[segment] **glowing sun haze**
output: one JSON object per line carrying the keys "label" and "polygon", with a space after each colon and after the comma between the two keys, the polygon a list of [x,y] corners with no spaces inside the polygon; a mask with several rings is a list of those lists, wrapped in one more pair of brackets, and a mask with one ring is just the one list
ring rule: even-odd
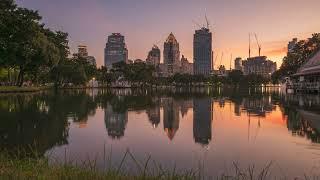
{"label": "glowing sun haze", "polygon": [[[211,24],[211,30],[214,34],[213,38],[214,56],[219,56],[215,66],[220,65],[221,53],[225,54],[221,63],[229,67],[230,56],[247,58],[248,54],[248,33],[256,33],[262,46],[262,55],[267,55],[272,60],[277,61],[279,68],[283,56],[286,54],[286,48],[288,41],[295,37],[306,38],[319,31],[320,25],[319,19],[320,15],[320,0],[314,0],[238,0],[53,0],[15,0],[19,5],[39,11],[48,27],[57,30],[61,30],[69,33],[70,44],[72,52],[76,51],[77,45],[83,44],[88,46],[89,54],[96,57],[98,66],[103,65],[105,43],[108,35],[114,32],[119,32],[125,35],[127,46],[129,50],[129,59],[145,59],[149,50],[156,44],[163,50],[163,43],[170,32],[173,32],[180,44],[180,50],[191,62],[193,55],[193,38],[194,30],[198,28],[194,21],[204,25],[206,14]],[[254,37],[252,43],[252,54],[257,56],[258,52]]]}

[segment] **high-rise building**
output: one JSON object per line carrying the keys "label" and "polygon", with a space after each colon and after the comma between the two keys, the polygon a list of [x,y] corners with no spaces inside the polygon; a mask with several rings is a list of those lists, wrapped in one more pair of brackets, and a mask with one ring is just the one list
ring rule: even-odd
{"label": "high-rise building", "polygon": [[96,66],[96,61],[95,57],[91,56],[90,57],[87,50],[87,46],[83,45],[79,45],[78,48],[78,53],[73,54],[74,57],[78,57],[86,59],[88,63],[90,63],[92,65]]}
{"label": "high-rise building", "polygon": [[78,48],[78,56],[83,57],[89,56],[88,55],[87,46],[83,45],[79,45]]}
{"label": "high-rise building", "polygon": [[164,63],[166,67],[168,75],[169,76],[179,72],[180,62],[180,57],[179,44],[174,35],[172,34],[174,33],[170,33],[164,44]]}
{"label": "high-rise building", "polygon": [[152,65],[156,67],[160,64],[161,53],[159,48],[157,48],[159,47],[155,45],[153,46],[151,52],[150,50],[148,54],[147,61],[146,59],[147,64]]}
{"label": "high-rise building", "polygon": [[208,28],[207,28],[202,27],[200,30],[196,30],[194,36],[194,42],[193,46],[194,56],[194,74],[199,75],[210,75],[210,74],[212,70],[212,34]]}
{"label": "high-rise building", "polygon": [[127,63],[128,59],[128,51],[126,47],[125,40],[124,36],[119,33],[112,33],[112,35],[108,36],[108,42],[106,43],[105,52],[105,66],[108,68],[112,68],[112,66],[114,63],[123,62]]}
{"label": "high-rise building", "polygon": [[235,70],[243,71],[242,62],[242,58],[238,57],[239,58],[236,58],[234,62],[235,62]]}
{"label": "high-rise building", "polygon": [[185,74],[189,74],[193,75],[193,63],[190,63],[187,58],[185,58],[182,54],[181,63],[181,69],[180,73]]}

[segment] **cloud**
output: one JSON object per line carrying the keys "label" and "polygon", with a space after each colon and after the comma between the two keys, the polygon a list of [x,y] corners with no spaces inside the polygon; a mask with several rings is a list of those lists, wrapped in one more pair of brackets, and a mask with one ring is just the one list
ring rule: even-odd
{"label": "cloud", "polygon": [[266,51],[265,54],[269,55],[270,56],[274,56],[285,55],[287,52],[287,47],[280,47],[282,48],[277,48]]}

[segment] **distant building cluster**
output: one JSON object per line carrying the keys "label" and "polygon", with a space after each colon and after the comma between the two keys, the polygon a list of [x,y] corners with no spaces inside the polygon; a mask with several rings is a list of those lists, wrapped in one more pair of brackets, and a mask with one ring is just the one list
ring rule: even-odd
{"label": "distant building cluster", "polygon": [[128,60],[128,51],[126,47],[124,36],[119,33],[114,33],[108,37],[105,50],[105,66],[110,69],[114,63],[120,62],[131,63],[146,63],[154,66],[156,71],[155,74],[160,77],[168,77],[177,73],[184,74],[210,75],[212,72],[212,34],[208,28],[201,28],[200,30],[196,30],[194,37],[194,63],[189,62],[189,60],[185,57],[180,55],[180,47],[178,42],[173,33],[170,33],[165,42],[163,48],[163,63],[161,63],[161,51],[158,46],[154,45],[148,53],[146,61],[140,60],[141,59],[133,60]]}
{"label": "distant building cluster", "polygon": [[[161,77],[168,77],[178,73],[182,74],[201,75],[208,76],[214,74],[220,76],[227,76],[232,69],[228,70],[222,65],[215,71],[213,67],[212,34],[209,28],[203,27],[200,29],[195,31],[193,41],[193,63],[182,55],[181,57],[180,47],[179,43],[173,33],[170,33],[163,45],[163,56],[161,54],[160,48],[155,44],[148,53],[146,60],[137,59],[133,60],[128,60],[128,50],[125,41],[125,37],[119,33],[112,33],[108,38],[105,49],[105,65],[108,69],[112,69],[112,64],[120,62],[124,62],[128,64],[135,63],[145,63],[155,67],[154,75]],[[274,61],[268,60],[266,56],[250,57],[246,59],[238,58],[234,59],[234,69],[237,70],[242,71],[244,75],[255,74],[261,75],[265,77],[270,77],[272,73],[276,71],[277,65]],[[293,41],[288,43],[288,53],[292,50],[297,42],[297,39],[293,39]],[[259,45],[259,54],[261,49]],[[160,58],[163,57],[163,62]]]}
{"label": "distant building cluster", "polygon": [[74,57],[80,57],[86,59],[88,63],[90,63],[92,65],[96,66],[96,59],[92,56],[90,56],[88,55],[87,46],[83,45],[79,45],[78,48],[78,53],[73,54]]}

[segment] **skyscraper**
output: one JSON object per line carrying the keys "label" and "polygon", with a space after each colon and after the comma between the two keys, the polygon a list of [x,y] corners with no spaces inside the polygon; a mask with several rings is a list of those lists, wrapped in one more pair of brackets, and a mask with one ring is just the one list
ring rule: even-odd
{"label": "skyscraper", "polygon": [[160,49],[158,48],[159,47],[155,45],[153,46],[151,51],[149,51],[148,56],[146,61],[148,65],[149,64],[155,66],[155,67],[159,65],[160,63],[160,58],[161,56]]}
{"label": "skyscraper", "polygon": [[73,54],[74,57],[82,58],[86,59],[87,62],[94,66],[96,66],[96,61],[95,57],[91,56],[89,56],[87,48],[87,46],[83,45],[79,45],[78,48],[78,53]]}
{"label": "skyscraper", "polygon": [[194,36],[194,49],[193,47],[194,55],[194,74],[199,75],[210,75],[212,68],[212,34],[209,30],[209,29],[204,27],[199,30],[196,30]]}
{"label": "skyscraper", "polygon": [[179,44],[176,39],[174,35],[171,32],[164,44],[164,64],[166,65],[167,71],[167,72],[169,76],[179,72],[180,68],[180,57]]}
{"label": "skyscraper", "polygon": [[128,51],[126,47],[125,40],[124,36],[119,33],[113,33],[112,35],[108,36],[108,42],[106,43],[105,54],[105,66],[108,68],[112,68],[112,64],[120,62],[124,62],[127,63],[128,59]]}

